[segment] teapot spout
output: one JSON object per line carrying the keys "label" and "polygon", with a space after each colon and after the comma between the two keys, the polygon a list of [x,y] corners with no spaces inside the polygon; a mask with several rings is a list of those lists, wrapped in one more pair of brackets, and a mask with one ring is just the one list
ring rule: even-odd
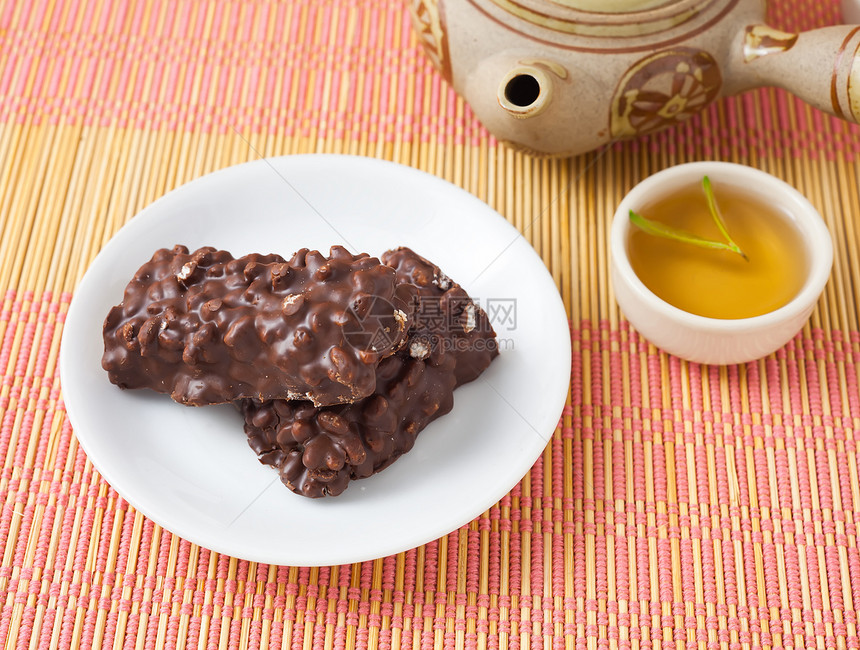
{"label": "teapot spout", "polygon": [[735,53],[730,83],[724,90],[727,95],[756,87],[771,86],[783,88],[816,108],[855,123],[860,122],[860,26],[841,25],[792,34],[778,31],[765,25],[754,25],[746,28],[740,54]]}

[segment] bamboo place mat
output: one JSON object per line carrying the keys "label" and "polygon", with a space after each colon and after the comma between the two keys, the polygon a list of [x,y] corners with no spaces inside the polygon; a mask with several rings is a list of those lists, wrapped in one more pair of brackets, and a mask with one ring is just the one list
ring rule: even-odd
{"label": "bamboo place mat", "polygon": [[[857,647],[860,574],[857,525],[860,497],[855,431],[860,424],[859,131],[770,88],[723,100],[678,128],[579,157],[549,161],[514,152],[495,142],[422,56],[403,4],[395,0],[91,0],[0,0],[0,371],[0,438],[2,513],[0,517],[0,636],[8,647],[477,647]],[[569,401],[549,445],[521,484],[476,520],[441,539],[395,556],[353,565],[309,568],[261,565],[217,554],[170,534],[134,510],[92,469],[66,417],[56,361],[69,302],[90,261],[121,225],[164,192],[207,172],[257,157],[306,152],[342,152],[397,161],[450,180],[495,207],[534,245],[557,283],[570,317],[573,359]],[[640,338],[619,314],[607,276],[608,221],[624,193],[646,175],[679,162],[718,158],[745,163],[782,177],[810,198],[831,228],[836,248],[833,275],[808,325],[789,345],[759,362],[729,367],[697,366],[660,353]],[[772,25],[791,31],[840,22],[834,1],[782,0],[768,8]]]}

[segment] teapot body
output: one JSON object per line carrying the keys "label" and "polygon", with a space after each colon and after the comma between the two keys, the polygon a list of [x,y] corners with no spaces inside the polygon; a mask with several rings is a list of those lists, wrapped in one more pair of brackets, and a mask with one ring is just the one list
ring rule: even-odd
{"label": "teapot body", "polygon": [[[781,32],[764,25],[765,6],[763,0],[469,0],[412,0],[411,11],[419,39],[437,69],[469,104],[478,118],[497,139],[531,153],[560,156],[587,152],[610,142],[659,130],[690,117],[721,96],[761,85],[780,85],[813,95],[804,99],[831,112],[851,112],[852,97],[847,96],[853,58],[860,45],[860,34],[813,34],[799,42],[798,35]],[[826,85],[843,75],[846,95],[837,99]],[[822,66],[799,65],[810,58],[801,51],[817,47]],[[822,77],[815,88],[806,88],[808,75]],[[839,48],[851,50],[845,62],[839,58]]]}

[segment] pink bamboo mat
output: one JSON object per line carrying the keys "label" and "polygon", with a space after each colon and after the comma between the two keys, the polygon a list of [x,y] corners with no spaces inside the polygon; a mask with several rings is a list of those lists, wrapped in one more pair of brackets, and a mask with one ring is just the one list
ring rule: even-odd
{"label": "pink bamboo mat", "polygon": [[[4,462],[0,480],[0,639],[17,648],[451,647],[704,648],[793,647],[856,648],[860,587],[857,517],[860,512],[860,480],[854,433],[860,425],[859,129],[825,116],[775,89],[725,99],[676,129],[569,160],[539,161],[496,144],[423,57],[403,3],[393,0],[92,1],[0,0],[0,454]],[[569,403],[544,455],[510,494],[470,524],[430,544],[387,558],[355,565],[305,568],[261,565],[213,553],[166,532],[130,507],[95,471],[78,445],[63,406],[57,359],[63,322],[76,286],[94,255],[124,222],[164,192],[211,170],[264,155],[312,152],[348,152],[394,160],[445,177],[488,202],[522,231],[548,265],[568,308],[574,352]],[[605,248],[609,218],[624,192],[645,175],[679,162],[713,157],[762,167],[796,186],[819,208],[835,236],[836,258],[832,279],[808,326],[788,346],[758,363],[721,368],[688,364],[653,349],[626,325],[611,297]],[[770,23],[788,31],[838,23],[838,3],[780,0],[769,7]]]}

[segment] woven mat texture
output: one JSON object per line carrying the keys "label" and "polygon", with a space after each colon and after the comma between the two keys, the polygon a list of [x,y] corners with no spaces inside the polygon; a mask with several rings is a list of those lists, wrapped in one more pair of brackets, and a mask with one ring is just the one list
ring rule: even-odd
{"label": "woven mat texture", "polygon": [[[678,128],[574,158],[548,161],[513,152],[495,141],[425,59],[412,31],[405,5],[397,0],[0,0],[0,500],[0,636],[7,648],[462,647],[555,648],[640,648],[858,647],[860,482],[855,432],[860,424],[860,251],[858,247],[860,130],[824,115],[774,88],[722,100]],[[535,467],[500,502],[467,526],[420,548],[364,564],[310,568],[261,565],[214,553],[174,536],[135,511],[92,469],[66,417],[57,364],[63,321],[78,282],[100,248],[131,216],[167,191],[212,170],[264,156],[308,152],[341,152],[394,160],[446,178],[487,202],[519,229],[546,262],[569,312],[573,350],[570,396],[558,428]],[[725,368],[688,364],[649,347],[619,314],[608,279],[606,244],[609,220],[622,195],[646,175],[680,162],[705,159],[736,160],[765,170],[795,185],[822,212],[836,243],[833,275],[808,324],[789,345],[759,362]],[[841,22],[834,0],[775,0],[767,9],[770,24],[791,31]]]}

